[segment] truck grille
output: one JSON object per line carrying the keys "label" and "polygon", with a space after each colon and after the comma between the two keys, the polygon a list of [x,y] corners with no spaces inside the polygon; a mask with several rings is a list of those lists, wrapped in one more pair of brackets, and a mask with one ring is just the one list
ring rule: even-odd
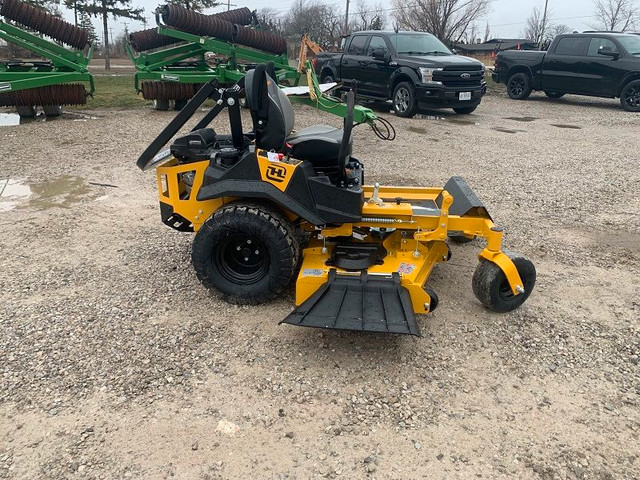
{"label": "truck grille", "polygon": [[484,83],[484,74],[483,70],[469,69],[460,69],[458,66],[455,70],[448,68],[441,71],[434,72],[433,80],[442,82],[446,87],[463,88],[480,88]]}

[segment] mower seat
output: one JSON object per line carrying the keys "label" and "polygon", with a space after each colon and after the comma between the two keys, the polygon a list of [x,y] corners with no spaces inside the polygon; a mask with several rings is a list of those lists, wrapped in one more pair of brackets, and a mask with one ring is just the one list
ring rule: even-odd
{"label": "mower seat", "polygon": [[[286,142],[290,147],[291,155],[295,158],[308,161],[318,170],[323,170],[338,169],[339,165],[339,156],[341,144],[344,134],[343,129],[339,129],[324,125],[315,125],[303,129],[288,137]],[[352,137],[349,140],[348,156],[352,153]]]}
{"label": "mower seat", "polygon": [[350,133],[346,150],[341,158],[341,147],[344,136],[344,130],[321,125],[313,126],[303,129],[295,134],[291,135],[295,122],[293,109],[288,98],[269,74],[265,65],[258,65],[255,69],[248,71],[245,77],[245,85],[247,102],[252,116],[253,124],[256,135],[256,147],[291,154],[295,159],[309,161],[316,171],[324,173],[338,173],[345,170],[352,151],[352,141]]}

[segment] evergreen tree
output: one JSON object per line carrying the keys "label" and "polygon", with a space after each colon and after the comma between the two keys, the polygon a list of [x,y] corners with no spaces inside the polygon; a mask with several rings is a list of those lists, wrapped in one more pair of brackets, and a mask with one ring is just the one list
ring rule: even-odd
{"label": "evergreen tree", "polygon": [[74,23],[76,26],[80,26],[80,14],[83,10],[82,9],[86,2],[83,0],[63,0],[64,6],[74,12]]}
{"label": "evergreen tree", "polygon": [[131,4],[133,0],[90,0],[90,3],[81,6],[81,10],[95,17],[99,17],[102,19],[103,31],[105,66],[105,70],[110,70],[109,28],[108,24],[109,16],[113,19],[122,18],[129,18],[135,20],[142,21],[144,18],[143,14],[144,8],[134,8]]}
{"label": "evergreen tree", "polygon": [[98,42],[98,37],[96,33],[95,26],[94,26],[90,17],[88,13],[84,12],[79,12],[79,21],[78,26],[88,32],[88,40],[92,45],[97,46]]}
{"label": "evergreen tree", "polygon": [[204,9],[217,7],[222,4],[214,0],[167,0],[167,3],[172,4],[183,7],[189,10],[192,10],[198,12],[202,12]]}

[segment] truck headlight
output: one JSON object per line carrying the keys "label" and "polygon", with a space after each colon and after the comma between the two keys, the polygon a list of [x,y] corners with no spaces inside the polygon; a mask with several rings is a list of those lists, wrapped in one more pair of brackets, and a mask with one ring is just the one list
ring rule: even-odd
{"label": "truck headlight", "polygon": [[444,69],[440,68],[431,68],[419,67],[419,70],[422,78],[422,82],[425,83],[438,84],[442,85],[442,82],[433,80],[433,76],[434,72],[442,71]]}

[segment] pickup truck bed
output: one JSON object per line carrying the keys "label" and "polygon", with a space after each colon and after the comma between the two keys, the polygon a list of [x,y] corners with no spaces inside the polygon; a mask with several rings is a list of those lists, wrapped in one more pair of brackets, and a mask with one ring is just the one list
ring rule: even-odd
{"label": "pickup truck bed", "polygon": [[629,111],[640,112],[640,36],[635,35],[596,32],[592,33],[561,35],[556,37],[547,52],[515,51],[504,51],[497,55],[493,80],[507,85],[507,92],[512,99],[522,100],[528,98],[532,91],[541,90],[551,98],[559,98],[567,94],[573,94],[614,98],[619,98],[623,107]]}

